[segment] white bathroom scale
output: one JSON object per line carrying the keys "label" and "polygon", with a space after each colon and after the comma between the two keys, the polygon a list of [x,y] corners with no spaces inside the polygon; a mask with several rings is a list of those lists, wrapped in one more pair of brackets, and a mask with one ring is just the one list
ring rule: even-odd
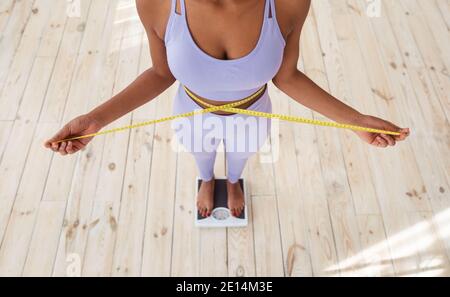
{"label": "white bathroom scale", "polygon": [[[227,180],[226,178],[215,178],[214,201],[214,206],[210,217],[203,217],[198,211],[196,203],[195,204],[195,227],[214,228],[237,227],[246,227],[248,224],[247,204],[246,193],[247,193],[244,179],[240,178],[239,183],[243,191],[245,199],[245,206],[239,217],[234,217],[231,213],[227,206],[227,188],[226,184]],[[198,193],[202,180],[197,176],[196,183],[196,193]]]}

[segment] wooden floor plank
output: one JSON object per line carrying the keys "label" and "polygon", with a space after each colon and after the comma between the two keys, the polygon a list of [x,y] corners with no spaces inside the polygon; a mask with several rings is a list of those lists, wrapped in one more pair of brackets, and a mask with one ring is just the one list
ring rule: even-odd
{"label": "wooden floor plank", "polygon": [[[351,189],[358,181],[349,180],[347,174],[350,164],[346,158],[351,158],[354,162],[358,162],[368,167],[367,160],[362,149],[362,143],[357,143],[351,152],[345,151],[349,149],[354,141],[354,135],[350,135],[349,131],[339,131],[320,129],[321,134],[318,142],[321,156],[321,164],[328,200],[334,235],[336,241],[337,253],[339,262],[357,253],[361,250],[357,227],[356,216],[352,196]],[[331,10],[328,2],[321,1],[313,3],[313,12],[315,16],[321,47],[324,54],[324,63],[326,68],[330,91],[334,95],[348,103],[351,94],[344,78],[342,57],[340,56],[339,47],[334,26],[332,19]],[[352,274],[351,270],[346,272]]]}
{"label": "wooden floor plank", "polygon": [[[387,60],[385,63],[391,65],[385,68],[392,80],[386,83],[392,92],[393,98],[398,100],[391,100],[393,109],[386,110],[399,110],[398,114],[409,127],[413,127],[416,137],[412,137],[410,141],[415,154],[415,158],[420,169],[421,174],[425,183],[423,186],[418,185],[406,191],[405,194],[410,198],[409,200],[417,202],[417,199],[424,200],[423,198],[429,198],[432,209],[440,209],[447,208],[450,201],[446,198],[445,189],[448,188],[448,173],[441,159],[434,157],[440,153],[436,151],[437,145],[429,145],[429,140],[424,141],[425,135],[429,132],[425,132],[431,124],[429,124],[429,117],[421,112],[422,108],[415,101],[409,99],[415,97],[414,90],[421,87],[411,83],[406,76],[405,67],[401,54],[401,50],[397,49],[396,42],[389,28],[389,24],[384,21],[380,20],[377,22],[373,22],[373,29],[378,36],[378,40],[384,45],[380,47],[381,55]],[[438,137],[433,137],[432,140],[441,141]],[[414,118],[409,118],[407,115],[415,114]],[[403,65],[401,71],[397,65]],[[373,57],[370,62],[375,63]],[[368,34],[360,34],[361,37]],[[403,172],[410,172],[409,169]],[[359,29],[364,26],[358,26]],[[419,208],[414,211],[420,211]]]}
{"label": "wooden floor plank", "polygon": [[[432,81],[423,62],[422,57],[409,28],[407,22],[404,17],[399,15],[401,13],[394,2],[388,2],[385,12],[389,17],[389,25],[396,39],[398,47],[402,51],[405,65],[408,66],[404,69],[408,75],[416,95],[416,99],[423,113],[427,115],[434,115],[426,117],[428,118],[427,128],[439,137],[434,139],[442,157],[447,153],[449,145],[449,124],[438,97],[433,87]],[[444,157],[442,161],[445,166],[450,166],[447,159]],[[429,99],[424,102],[423,98]]]}
{"label": "wooden floor plank", "polygon": [[388,243],[386,240],[386,236],[383,218],[381,215],[366,215],[358,215],[358,224],[361,235],[362,252],[360,253],[361,259],[356,259],[360,264],[360,269],[364,271],[362,274],[368,275],[372,277],[379,276],[387,277],[386,276],[391,277],[395,275],[394,268]]}
{"label": "wooden floor plank", "polygon": [[2,54],[0,57],[0,93],[3,88],[15,54],[16,50],[20,43],[24,33],[23,29],[27,26],[29,20],[32,15],[32,8],[35,1],[33,0],[28,0],[24,1],[19,1],[14,5],[8,22],[2,33],[0,43],[0,51]]}
{"label": "wooden floor plank", "polygon": [[[119,215],[121,205],[125,172],[127,165],[127,156],[131,131],[121,133],[105,135],[104,147],[100,169],[100,174],[98,179],[91,217],[92,221],[99,220],[98,224],[95,229],[91,229],[87,238],[83,269],[83,275],[89,276],[94,275],[109,275],[114,270],[118,272],[129,269],[131,274],[139,274],[139,268],[133,267],[113,267],[114,250],[120,219]],[[123,30],[120,51],[119,62],[117,66],[116,78],[114,84],[113,94],[117,94],[136,78],[139,66],[140,40],[140,27],[133,22],[123,22],[122,16],[118,12],[114,22],[120,24],[115,30]],[[114,122],[114,126],[122,126],[131,124],[131,113]],[[120,5],[130,4],[131,1],[118,3],[117,10]],[[145,188],[147,184],[140,184]],[[128,9],[133,9],[132,5]],[[132,158],[128,159],[133,162]]]}
{"label": "wooden floor plank", "polygon": [[[372,163],[371,168],[378,172],[384,172],[383,177],[386,184],[393,180],[397,181],[389,188],[397,190],[397,197],[410,190],[419,187],[424,184],[421,173],[411,149],[407,144],[390,149],[388,153],[380,154],[376,154],[375,150],[371,151],[378,161]],[[374,95],[368,82],[367,77],[361,75],[366,67],[362,57],[359,53],[360,46],[356,41],[356,35],[353,30],[344,28],[353,28],[348,23],[349,18],[345,12],[339,17],[335,17],[336,29],[341,31],[340,36],[340,44],[345,62],[346,77],[351,81],[359,80],[359,84],[349,84],[354,98],[370,98]],[[412,211],[427,211],[431,209],[430,202],[426,193],[421,193],[420,197],[411,197],[411,199],[407,199],[403,205]],[[376,100],[366,100],[367,103],[357,108],[366,112],[364,113],[373,114],[382,113],[378,111],[378,106],[375,105]],[[340,2],[344,10],[346,7],[339,1],[332,1],[332,3]],[[358,106],[357,99],[353,105]],[[396,122],[395,117],[392,117],[392,121]],[[404,170],[407,165],[408,169]],[[342,25],[338,24],[342,21]],[[351,57],[348,53],[352,53]],[[386,109],[382,110],[386,113]],[[352,75],[357,74],[357,76]]]}
{"label": "wooden floor plank", "polygon": [[276,201],[276,197],[272,196],[252,196],[252,207],[254,230],[256,270],[256,276],[261,277],[277,277],[284,276],[284,264],[281,244],[280,239],[280,232],[277,212],[273,210],[277,210]]}
{"label": "wooden floor plank", "polygon": [[192,156],[187,152],[179,152],[178,155],[175,199],[172,247],[171,270],[171,276],[199,276],[200,256],[199,252],[200,236],[200,230],[193,227],[195,212],[195,195],[196,191],[194,182],[197,175],[195,162]]}
{"label": "wooden floor plank", "polygon": [[442,17],[447,26],[447,28],[450,27],[450,9],[447,1],[445,0],[434,0],[432,4],[437,6]]}
{"label": "wooden floor plank", "polygon": [[[172,242],[174,227],[174,214],[175,189],[177,169],[177,155],[176,151],[177,145],[173,138],[173,134],[169,123],[164,123],[153,126],[151,137],[151,142],[147,145],[152,154],[151,165],[149,172],[149,183],[147,197],[146,217],[142,225],[146,227],[143,236],[143,243],[141,272],[142,276],[170,276],[172,248]],[[171,108],[171,104],[168,104],[175,88],[173,87],[167,91],[156,99],[158,101],[150,103],[154,106],[154,110],[149,117],[155,117],[162,114],[170,113]]]}
{"label": "wooden floor plank", "polygon": [[51,130],[55,128],[55,125],[41,124],[37,128],[20,183],[9,218],[6,230],[0,248],[0,275],[20,276],[22,273],[32,236],[33,230],[46,180],[48,169],[53,153],[42,148],[42,144],[46,136]]}
{"label": "wooden floor plank", "polygon": [[[66,275],[66,257],[76,255],[79,259],[83,259],[86,240],[89,231],[97,225],[97,219],[91,220],[91,214],[96,188],[96,183],[102,159],[104,137],[93,140],[83,153],[71,157],[78,157],[73,159],[65,157],[54,159],[49,175],[49,182],[46,188],[45,200],[64,200],[68,201],[65,217],[65,224],[60,239],[53,275],[57,276]],[[82,51],[77,62],[77,67],[64,116],[71,120],[74,115],[79,115],[93,102],[88,100],[91,96],[95,98],[100,95],[108,95],[101,86],[93,92],[93,91],[85,87],[92,81],[98,80],[100,77],[105,78],[105,74],[101,71],[107,56],[107,48],[110,44],[110,36],[105,35],[104,29],[113,23],[115,12],[115,1],[101,2],[94,1],[89,13],[84,36],[81,47]],[[89,54],[88,48],[99,51],[96,55]],[[92,69],[87,74],[83,71],[88,69]],[[106,85],[111,82],[107,80]],[[110,29],[107,34],[111,34]]]}
{"label": "wooden floor plank", "polygon": [[[3,107],[0,111],[0,119],[7,120],[14,120],[21,101],[22,101],[24,90],[29,78],[42,38],[43,33],[49,20],[50,11],[51,5],[49,0],[36,0],[32,10],[32,14],[25,28],[20,44],[16,50],[12,64],[5,81],[4,86],[1,92],[0,103]],[[56,13],[61,13],[60,7],[65,3],[59,2],[55,7]],[[52,15],[56,16],[57,14]]]}
{"label": "wooden floor plank", "polygon": [[[448,276],[450,273],[450,263],[446,253],[446,247],[437,231],[435,223],[433,219],[435,215],[431,212],[411,212],[409,216],[412,231],[408,234],[409,238],[402,243],[405,245],[410,245],[407,247],[416,249],[419,255],[420,259],[419,271],[411,273],[412,275],[423,276]],[[413,239],[418,237],[420,237],[420,242]]]}
{"label": "wooden floor plank", "polygon": [[[365,65],[360,52],[360,46],[351,23],[352,19],[348,17],[349,11],[344,1],[333,1],[329,1],[333,19],[337,43],[334,45],[338,48],[341,64],[340,69],[342,77],[342,82],[345,86],[348,96],[346,99],[349,105],[355,108],[362,113],[376,116],[387,117],[383,115],[380,115],[375,105],[374,95],[372,90],[364,73]],[[343,151],[346,162],[346,169],[351,189],[356,213],[359,214],[380,214],[376,192],[376,190],[373,186],[371,170],[372,170],[368,157],[371,147],[365,143],[361,143],[361,139],[352,133],[346,133],[343,145]],[[352,83],[356,80],[359,83]]]}
{"label": "wooden floor plank", "polygon": [[[279,126],[278,140],[280,149],[274,161],[274,168],[277,208],[281,244],[282,244],[284,273],[287,276],[312,276],[312,271],[310,253],[307,241],[307,230],[304,218],[305,216],[303,203],[304,197],[301,195],[299,169],[296,160],[298,155],[296,150],[293,131],[293,127],[287,123],[277,121],[273,124]],[[289,104],[291,99],[287,96],[279,92],[273,101],[275,113],[289,114]],[[290,253],[293,258],[289,258]]]}
{"label": "wooden floor plank", "polygon": [[[172,136],[164,125],[162,127],[154,126],[147,132],[151,138],[146,146],[152,152],[152,158],[150,162],[151,167],[148,172],[149,176],[147,180],[149,184],[146,195],[148,200],[144,209],[145,213],[144,226],[144,230],[142,234],[141,271],[141,276],[169,276],[172,250],[173,222],[173,213],[175,193],[176,169],[176,149],[177,145]],[[149,103],[133,111],[133,120],[138,121],[157,117],[156,111],[167,113],[170,108],[166,101],[172,99],[173,86],[158,97],[154,99],[159,101]],[[149,53],[149,43],[146,34],[142,34],[142,44],[140,62],[140,73],[151,67],[152,63]],[[155,143],[155,129],[160,129],[159,133],[166,137],[166,141],[160,141]],[[158,206],[162,207],[166,211],[161,211]],[[165,155],[165,157],[159,157],[159,153]],[[167,181],[171,181],[172,185],[167,185]],[[161,169],[166,173],[161,175]],[[158,257],[154,257],[155,254],[162,255]],[[170,178],[164,178],[169,175]]]}
{"label": "wooden floor plank", "polygon": [[11,130],[13,125],[13,121],[0,121],[0,162],[1,162],[3,155],[4,151],[5,151],[8,140],[11,134]]}
{"label": "wooden floor plank", "polygon": [[0,188],[2,189],[0,192],[0,240],[3,239],[14,202],[16,194],[22,175],[32,141],[35,124],[31,122],[15,121],[11,131],[11,135],[7,144],[0,166]]}
{"label": "wooden floor plank", "polygon": [[[415,28],[412,28],[412,33],[418,38],[432,40],[432,48],[436,47],[440,49],[439,57],[429,57],[432,58],[438,58],[443,62],[435,64],[434,69],[442,74],[447,73],[448,78],[448,70],[450,67],[450,45],[442,36],[448,35],[448,28],[446,22],[442,17],[442,13],[446,13],[444,11],[445,4],[443,4],[442,10],[434,1],[415,0],[410,2],[403,2],[404,5],[408,5],[409,9],[408,12],[409,16],[414,15],[414,19],[418,17],[422,19],[422,24],[426,28],[420,28],[419,32],[415,32],[417,24],[410,23]],[[425,36],[419,35],[424,33],[424,29],[428,31],[429,35]],[[438,0],[439,3],[443,3],[447,2],[444,0]],[[450,12],[448,8],[448,2],[447,5],[447,13]]]}
{"label": "wooden floor plank", "polygon": [[[305,126],[300,129],[294,129],[295,150],[299,176],[298,184],[301,190],[304,210],[305,222],[307,226],[308,248],[311,257],[312,273],[315,276],[339,275],[339,271],[328,271],[327,268],[333,265],[337,262],[336,246],[333,233],[329,212],[327,199],[320,161],[320,157],[318,149],[318,138],[320,135],[315,127],[311,126]],[[298,64],[303,70],[305,74],[323,88],[328,89],[328,82],[325,72],[322,56],[317,54],[316,49],[320,47],[314,15],[310,14],[306,21],[302,36],[301,50],[302,56]],[[290,114],[312,118],[320,118],[321,114],[315,114],[294,102],[290,102]]]}
{"label": "wooden floor plank", "polygon": [[[423,17],[422,10],[415,1],[401,1],[394,7],[407,15],[406,20],[409,26],[411,34],[422,60],[422,64],[430,78],[432,84],[437,97],[440,103],[441,108],[440,112],[446,116],[447,124],[450,117],[450,96],[448,91],[450,87],[449,69],[450,65],[450,46],[447,41],[446,45],[443,49],[433,36],[433,32],[443,33],[442,29],[439,32],[440,24],[431,20],[426,21]],[[434,19],[439,20],[435,16]],[[442,65],[441,67],[435,65]]]}
{"label": "wooden floor plank", "polygon": [[[53,74],[48,89],[48,94],[42,108],[42,112],[40,121],[45,122],[61,122],[70,91],[73,76],[74,76],[78,60],[78,56],[86,28],[86,21],[88,17],[91,6],[91,0],[81,0],[81,9],[79,18],[69,18],[66,23],[63,34],[58,55],[56,59]],[[91,51],[91,55],[98,57],[98,52]]]}
{"label": "wooden floor plank", "polygon": [[66,201],[42,201],[39,206],[36,220],[31,241],[22,275],[28,277],[49,277],[52,275],[54,259],[58,245],[59,237],[63,224],[63,219],[66,205]]}
{"label": "wooden floor plank", "polygon": [[[54,59],[53,57],[43,57],[45,56],[36,58],[30,71],[28,83],[24,91],[23,104],[20,109],[17,121],[24,122],[29,136],[31,137],[40,115],[41,106],[46,95],[48,82],[52,72]],[[58,48],[58,44],[60,37],[60,29],[48,25],[43,31],[43,38],[48,41],[55,44],[53,47],[47,46],[47,50],[56,52]],[[61,17],[55,15],[49,20],[55,24],[59,24],[62,22]],[[12,206],[11,202],[15,200],[10,197],[7,201],[8,205]],[[5,205],[3,212],[7,213],[10,209]],[[17,136],[12,133],[13,138]]]}
{"label": "wooden floor plank", "polygon": [[[88,53],[81,55],[76,61],[76,75],[71,81],[72,86],[68,95],[67,111],[77,108],[80,108],[79,105],[86,105],[92,102],[99,102],[96,100],[89,100],[89,98],[96,98],[101,95],[101,91],[96,88],[93,92],[86,87],[90,82],[97,79],[103,75],[95,73],[96,66],[100,67],[102,62],[101,55],[97,54],[95,58],[87,59]],[[44,200],[67,200],[69,193],[75,166],[76,158],[65,160],[68,158],[56,158],[52,163],[49,175],[49,181],[51,181],[44,195]],[[85,28],[85,33],[87,36],[93,34],[98,36],[103,33],[97,31],[102,18],[104,19],[107,9],[109,3],[104,3],[102,7],[93,7],[91,16],[98,14],[98,11],[104,10],[105,13],[100,13],[95,22],[90,19]],[[54,98],[51,91],[54,81],[50,82],[49,92],[45,102],[50,98]],[[82,47],[87,48],[92,47],[87,38],[82,41]],[[64,124],[73,118],[68,114],[62,123],[59,117],[56,122]],[[45,106],[42,111],[42,121],[47,122]],[[53,74],[52,80],[56,79],[58,71],[58,66],[56,65]],[[89,69],[89,76],[83,73],[83,69]],[[62,56],[65,56],[63,49],[61,47]],[[72,112],[77,116],[82,113]],[[109,94],[105,93],[108,97],[112,90],[109,90]],[[109,44],[108,40],[104,42]],[[65,36],[68,34],[66,30]],[[63,81],[66,78],[62,77]]]}
{"label": "wooden floor plank", "polygon": [[[149,43],[147,35],[144,31],[141,34],[141,41],[140,66],[139,73],[143,73],[145,71],[149,69],[153,66],[153,61],[152,63],[149,47]],[[155,103],[150,102],[136,109],[132,113],[132,117],[134,121],[146,121],[155,117]],[[143,26],[142,29],[143,31]]]}
{"label": "wooden floor plank", "polygon": [[[3,32],[9,20],[16,1],[14,0],[5,0],[0,3],[0,32]],[[0,39],[0,43],[2,42]]]}

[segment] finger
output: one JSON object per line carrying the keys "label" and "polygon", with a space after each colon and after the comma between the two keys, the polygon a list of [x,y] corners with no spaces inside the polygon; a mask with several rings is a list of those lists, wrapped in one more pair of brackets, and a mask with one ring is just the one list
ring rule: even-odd
{"label": "finger", "polygon": [[[390,122],[386,121],[384,123],[383,129],[387,131],[396,132],[400,132],[401,130],[402,129],[398,126]],[[383,134],[386,135],[388,134]]]}
{"label": "finger", "polygon": [[71,141],[69,141],[66,149],[67,153],[72,154],[74,153],[73,148],[73,142]]}
{"label": "finger", "polygon": [[54,143],[51,144],[51,149],[55,152],[57,152],[59,150],[60,144]]}
{"label": "finger", "polygon": [[74,152],[76,152],[82,149],[85,145],[78,140],[74,140],[76,141],[72,141],[72,145]]}
{"label": "finger", "polygon": [[404,139],[410,135],[410,129],[408,128],[403,128],[405,129],[401,129],[401,133],[403,133],[404,137]]}
{"label": "finger", "polygon": [[398,131],[401,129],[400,127],[396,125],[391,122],[385,121],[385,125],[384,125],[385,130],[388,130],[393,132]]}
{"label": "finger", "polygon": [[76,153],[81,150],[81,146],[80,146],[75,142],[77,141],[72,141],[72,152],[75,153]]}
{"label": "finger", "polygon": [[378,141],[378,146],[381,147],[386,147],[388,145],[387,141],[382,138],[381,136],[377,136],[376,140]]}
{"label": "finger", "polygon": [[383,134],[379,135],[385,140],[386,140],[389,146],[393,146],[395,145],[395,141],[393,137],[389,135]]}
{"label": "finger", "polygon": [[400,135],[395,136],[395,139],[401,141],[405,139],[409,136],[410,132],[409,128],[405,128],[403,129],[398,129],[400,130],[396,131],[400,133]]}
{"label": "finger", "polygon": [[70,135],[70,130],[67,125],[66,125],[51,138],[48,141],[48,142],[53,143],[63,139]]}
{"label": "finger", "polygon": [[406,138],[405,134],[404,134],[400,132],[402,134],[398,135],[395,135],[394,137],[396,141],[401,141],[405,139]]}
{"label": "finger", "polygon": [[50,139],[49,139],[45,141],[44,146],[48,148],[51,148],[52,146],[52,141],[51,143]]}
{"label": "finger", "polygon": [[67,153],[65,149],[66,149],[67,143],[68,142],[62,142],[58,151],[61,155],[66,155]]}

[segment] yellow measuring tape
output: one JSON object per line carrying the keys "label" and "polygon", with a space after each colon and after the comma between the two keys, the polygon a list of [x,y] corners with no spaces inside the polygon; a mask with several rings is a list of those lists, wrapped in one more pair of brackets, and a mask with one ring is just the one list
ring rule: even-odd
{"label": "yellow measuring tape", "polygon": [[187,88],[183,86],[186,92],[196,101],[208,107],[208,108],[166,117],[121,127],[102,131],[95,133],[65,139],[55,142],[59,143],[77,139],[88,138],[101,135],[113,133],[126,130],[174,120],[180,118],[182,118],[219,111],[224,111],[264,118],[277,119],[290,122],[301,123],[322,126],[339,128],[391,135],[400,135],[400,133],[396,132],[377,129],[333,122],[329,122],[294,116],[283,115],[236,108],[235,107],[250,101],[266,89],[267,85],[266,85],[252,95],[246,98],[236,102],[219,106],[209,104],[200,99]]}

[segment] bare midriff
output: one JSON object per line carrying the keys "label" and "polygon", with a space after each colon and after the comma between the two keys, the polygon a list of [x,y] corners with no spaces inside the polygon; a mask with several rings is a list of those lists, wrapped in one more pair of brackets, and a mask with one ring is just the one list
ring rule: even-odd
{"label": "bare midriff", "polygon": [[[218,106],[222,105],[229,104],[241,101],[242,99],[231,101],[218,101],[205,98],[202,97],[196,94],[195,93],[196,97],[197,97],[206,103],[211,105]],[[235,107],[236,108],[242,109],[246,109],[252,105],[257,101],[263,96],[265,92],[261,92],[260,94],[251,100],[240,105]],[[230,115],[234,115],[235,113],[224,111],[218,111],[214,112],[211,112],[218,115],[226,115],[224,116]],[[188,97],[192,100],[198,105],[204,109],[208,108],[208,106],[196,101],[189,96]]]}

